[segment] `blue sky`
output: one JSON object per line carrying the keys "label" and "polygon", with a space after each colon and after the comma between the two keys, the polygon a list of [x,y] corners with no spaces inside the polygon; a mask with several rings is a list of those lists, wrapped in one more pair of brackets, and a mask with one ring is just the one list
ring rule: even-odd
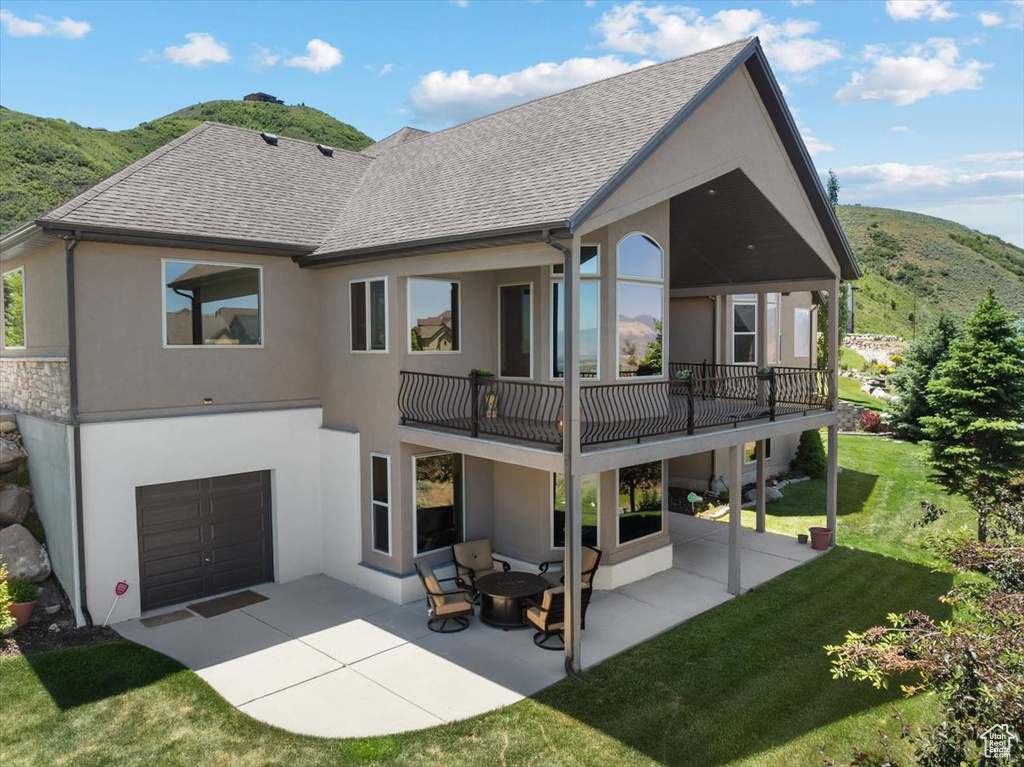
{"label": "blue sky", "polygon": [[528,99],[758,33],[820,172],[833,167],[840,178],[842,202],[897,207],[947,217],[1024,246],[1024,0],[915,0],[839,2],[592,2],[585,0],[530,2],[227,3],[209,2],[0,2],[0,102],[11,109],[119,130],[200,101],[239,97],[255,89],[270,92],[287,102],[315,106],[379,139],[407,124],[431,130]]}

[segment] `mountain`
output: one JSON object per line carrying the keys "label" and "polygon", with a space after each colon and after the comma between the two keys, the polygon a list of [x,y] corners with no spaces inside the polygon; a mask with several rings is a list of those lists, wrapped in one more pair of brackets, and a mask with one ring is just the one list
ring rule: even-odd
{"label": "mountain", "polygon": [[223,100],[197,104],[127,130],[119,131],[83,127],[63,120],[37,117],[0,107],[0,232],[5,233],[49,210],[148,153],[206,121],[211,121],[269,132],[356,151],[373,143],[373,139],[355,128],[311,107],[267,103]]}
{"label": "mountain", "polygon": [[941,308],[957,317],[969,315],[991,285],[1001,302],[1013,311],[1024,314],[1024,249],[948,220],[899,210],[852,205],[839,205],[836,213],[865,276],[854,283],[855,305],[855,332],[893,334],[909,339],[915,334],[915,318],[919,327]]}

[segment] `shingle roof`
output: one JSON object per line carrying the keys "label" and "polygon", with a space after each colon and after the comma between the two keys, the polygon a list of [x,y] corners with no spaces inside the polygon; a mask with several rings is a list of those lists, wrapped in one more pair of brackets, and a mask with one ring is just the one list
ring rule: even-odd
{"label": "shingle roof", "polygon": [[53,227],[88,226],[171,235],[282,244],[313,250],[322,240],[373,160],[348,151],[336,150],[333,157],[326,157],[311,143],[280,137],[276,146],[267,144],[257,132],[214,123],[204,123],[41,217],[40,222]]}
{"label": "shingle roof", "polygon": [[735,58],[749,46],[747,39],[679,59],[642,69],[530,102],[395,146],[376,159],[338,217],[337,223],[313,256],[524,226],[567,220]]}
{"label": "shingle roof", "polygon": [[431,134],[427,131],[407,126],[379,141],[362,149],[359,153],[365,156],[373,157],[377,157],[387,151],[405,143],[406,142],[424,136]]}

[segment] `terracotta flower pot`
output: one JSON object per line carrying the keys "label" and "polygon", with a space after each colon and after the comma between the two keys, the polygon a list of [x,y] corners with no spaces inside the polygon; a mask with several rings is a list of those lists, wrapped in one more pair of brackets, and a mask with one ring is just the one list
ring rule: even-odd
{"label": "terracotta flower pot", "polygon": [[22,628],[30,619],[37,600],[29,602],[12,603],[9,608],[10,614],[16,619],[17,628]]}
{"label": "terracotta flower pot", "polygon": [[812,549],[819,550],[827,550],[831,542],[832,532],[828,527],[811,527],[809,530],[811,538],[811,543]]}

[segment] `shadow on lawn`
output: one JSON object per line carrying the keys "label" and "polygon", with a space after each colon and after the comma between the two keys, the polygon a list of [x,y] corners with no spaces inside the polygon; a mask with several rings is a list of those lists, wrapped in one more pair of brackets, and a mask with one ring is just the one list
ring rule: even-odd
{"label": "shadow on lawn", "polygon": [[67,650],[29,655],[24,658],[58,707],[65,710],[113,697],[123,692],[148,686],[185,669],[177,661],[130,642],[114,642],[105,645],[73,648]]}
{"label": "shadow on lawn", "polygon": [[[794,516],[807,516],[825,508],[826,479],[813,479],[805,482],[787,486],[784,490],[785,497],[782,501],[768,505],[765,510],[769,516],[785,517]],[[877,475],[844,468],[838,479],[838,492],[837,515],[842,516],[859,513],[863,511],[879,479]]]}
{"label": "shadow on lawn", "polygon": [[588,672],[586,686],[565,682],[538,695],[536,699],[596,728],[662,763],[714,765],[753,755],[877,705],[903,697],[898,684],[887,690],[876,690],[867,683],[832,679],[824,644],[841,644],[846,632],[884,623],[887,613],[916,608],[942,620],[949,617],[949,608],[936,600],[952,586],[952,576],[914,564],[868,552],[839,547],[823,558],[786,574]]}

